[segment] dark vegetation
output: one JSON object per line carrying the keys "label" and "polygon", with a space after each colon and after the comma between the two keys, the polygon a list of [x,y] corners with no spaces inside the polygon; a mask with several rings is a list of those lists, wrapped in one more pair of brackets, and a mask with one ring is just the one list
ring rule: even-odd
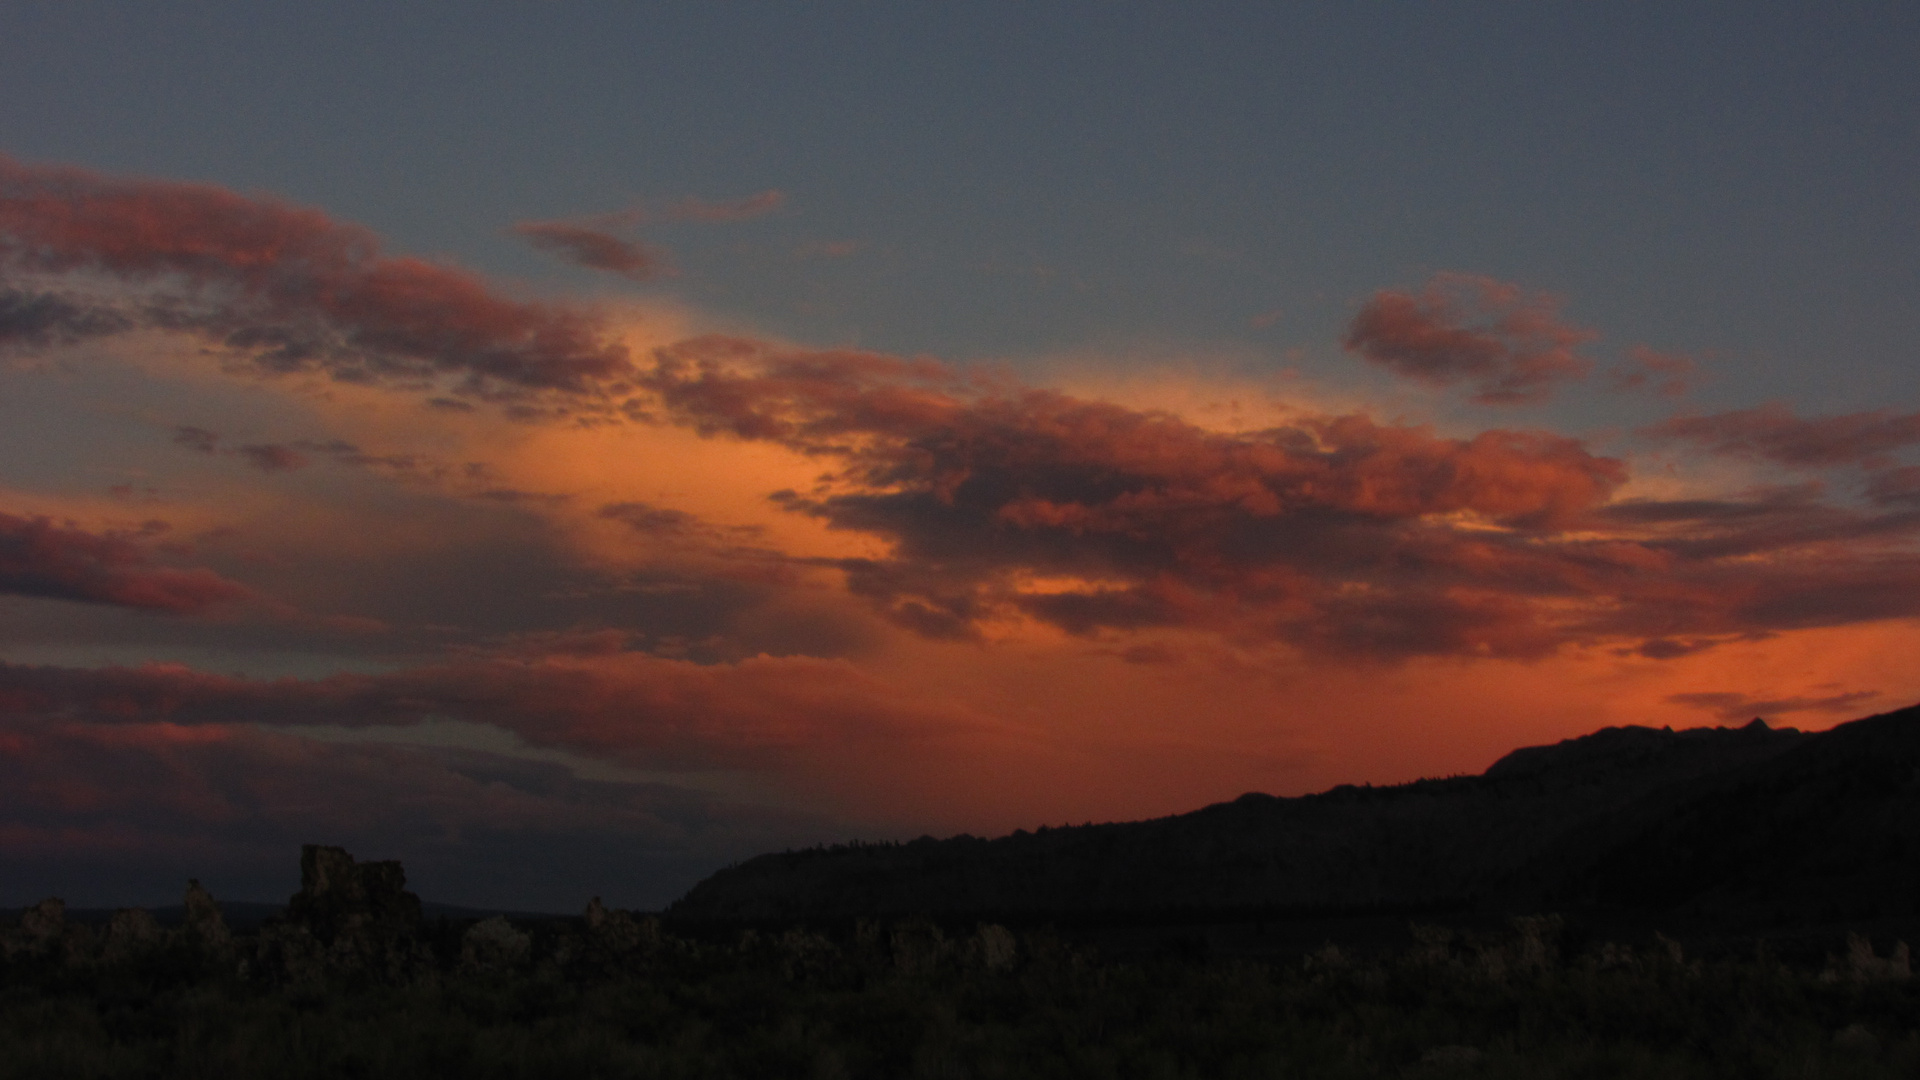
{"label": "dark vegetation", "polygon": [[396,863],[359,863],[336,847],[302,851],[302,889],[282,911],[232,920],[195,884],[168,921],[134,909],[82,920],[48,900],[0,928],[0,1080],[12,1077],[1277,1077],[1849,1077],[1920,1076],[1920,996],[1904,941],[1915,939],[1920,717],[1910,710],[1811,735],[1755,727],[1689,732],[1620,729],[1511,755],[1483,775],[1282,800],[1258,795],[1163,821],[766,856],[715,876],[662,916],[589,907],[581,917],[487,917],[421,906]]}

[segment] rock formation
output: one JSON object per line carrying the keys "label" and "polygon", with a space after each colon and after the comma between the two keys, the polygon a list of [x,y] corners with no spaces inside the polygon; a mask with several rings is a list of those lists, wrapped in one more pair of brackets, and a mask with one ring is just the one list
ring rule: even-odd
{"label": "rock formation", "polygon": [[405,871],[398,861],[356,862],[352,855],[340,847],[308,844],[301,849],[301,890],[289,900],[288,919],[305,926],[321,941],[331,943],[343,932],[390,936],[415,934],[421,922],[420,900],[415,894],[405,891]]}
{"label": "rock formation", "polygon": [[301,890],[290,899],[284,923],[263,931],[260,944],[262,962],[296,980],[344,974],[401,982],[431,963],[430,952],[421,938],[422,920],[419,897],[405,890],[405,873],[399,861],[358,862],[341,847],[308,844],[301,849]]}
{"label": "rock formation", "polygon": [[532,940],[529,935],[516,929],[503,916],[495,916],[480,921],[468,929],[462,939],[460,969],[470,973],[505,972],[518,968],[527,962],[532,952]]}

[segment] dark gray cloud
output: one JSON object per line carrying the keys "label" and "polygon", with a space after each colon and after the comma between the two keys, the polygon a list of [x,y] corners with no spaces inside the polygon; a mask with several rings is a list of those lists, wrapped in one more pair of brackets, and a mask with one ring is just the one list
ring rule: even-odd
{"label": "dark gray cloud", "polygon": [[178,569],[157,564],[149,550],[128,537],[94,533],[39,517],[26,518],[0,513],[0,594],[74,601],[183,615],[254,595],[250,589],[206,569]]}
{"label": "dark gray cloud", "polygon": [[13,346],[43,347],[70,344],[87,339],[120,333],[132,328],[134,322],[111,308],[83,303],[55,293],[35,292],[0,286],[0,347]]}

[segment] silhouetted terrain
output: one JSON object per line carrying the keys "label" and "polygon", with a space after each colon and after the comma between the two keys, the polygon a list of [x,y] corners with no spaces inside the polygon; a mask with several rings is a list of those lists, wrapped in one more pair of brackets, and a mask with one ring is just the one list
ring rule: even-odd
{"label": "silhouetted terrain", "polygon": [[[1760,726],[1679,732],[1624,728],[1511,754],[1482,775],[1281,800],[1258,795],[1161,821],[763,857],[705,882],[667,919],[590,903],[579,917],[470,918],[420,903],[397,862],[358,862],[342,849],[310,844],[301,851],[301,888],[282,909],[234,904],[235,923],[196,881],[178,908],[76,921],[54,897],[0,922],[0,1078],[273,1077],[843,1077],[1489,1076],[1912,1077],[1920,1067],[1920,986],[1911,969],[1912,845],[1920,824],[1920,709],[1810,735]],[[1592,915],[1630,912],[1609,929]],[[1027,917],[990,922],[990,907]]]}
{"label": "silhouetted terrain", "polygon": [[1142,822],[1040,830],[991,840],[964,837],[764,855],[711,876],[669,909],[675,919],[736,921],[846,918],[924,913],[946,917],[1282,916],[1372,911],[1609,911],[1734,920],[1755,927],[1913,916],[1920,896],[1912,853],[1920,850],[1920,706],[1810,734],[1764,725],[1679,731],[1626,727],[1511,753],[1481,774],[1377,788],[1342,787],[1295,799],[1253,794],[1183,815]]}

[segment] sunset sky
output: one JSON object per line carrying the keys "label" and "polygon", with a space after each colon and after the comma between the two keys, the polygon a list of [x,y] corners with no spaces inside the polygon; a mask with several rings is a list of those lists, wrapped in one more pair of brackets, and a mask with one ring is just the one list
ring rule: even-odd
{"label": "sunset sky", "polygon": [[1159,816],[1235,797],[1479,771],[1508,750],[1616,725],[1831,724],[1920,701],[1920,8],[1910,4],[1489,5],[761,4],[16,4],[0,13],[0,903],[175,903],[189,875],[224,899],[284,900],[304,841],[400,860],[428,899],[543,910],[663,905],[717,867],[767,849]]}

